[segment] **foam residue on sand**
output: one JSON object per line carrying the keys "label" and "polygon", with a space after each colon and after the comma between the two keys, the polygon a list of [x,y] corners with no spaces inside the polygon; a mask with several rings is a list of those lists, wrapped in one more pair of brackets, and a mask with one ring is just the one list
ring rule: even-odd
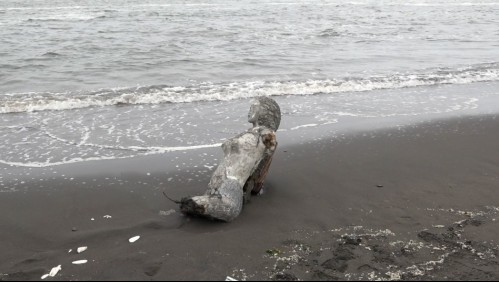
{"label": "foam residue on sand", "polygon": [[[377,230],[362,226],[354,226],[333,228],[328,231],[297,231],[293,239],[284,240],[282,245],[267,251],[263,257],[273,267],[260,271],[263,276],[273,280],[358,280],[381,281],[414,280],[429,280],[441,277],[454,277],[460,270],[451,266],[469,261],[477,261],[475,270],[469,270],[468,277],[481,277],[480,273],[486,274],[487,269],[494,268],[499,264],[499,247],[498,243],[479,241],[468,238],[466,230],[491,224],[499,212],[496,207],[487,207],[483,210],[469,211],[457,211],[453,209],[442,209],[438,211],[451,214],[465,218],[453,223],[449,223],[444,226],[429,227],[413,234],[396,234],[390,230],[386,229]],[[234,271],[231,276],[241,280],[255,276],[255,273],[239,272]],[[428,212],[437,211],[428,208]]]}

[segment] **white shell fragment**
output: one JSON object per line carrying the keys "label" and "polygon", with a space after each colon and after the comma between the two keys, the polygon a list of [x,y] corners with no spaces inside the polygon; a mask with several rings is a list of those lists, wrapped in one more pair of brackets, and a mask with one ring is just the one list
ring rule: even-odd
{"label": "white shell fragment", "polygon": [[42,276],[42,279],[45,279],[50,276],[51,277],[52,277],[56,276],[59,271],[63,269],[62,268],[61,265],[58,265],[58,266],[51,269],[50,273]]}
{"label": "white shell fragment", "polygon": [[82,246],[84,247],[80,247],[77,249],[77,253],[81,253],[87,250],[89,248],[86,246]]}
{"label": "white shell fragment", "polygon": [[70,249],[69,248],[68,253],[71,253],[72,251],[72,249]]}
{"label": "white shell fragment", "polygon": [[110,215],[104,215],[103,218],[107,219],[111,219],[113,217]]}
{"label": "white shell fragment", "polygon": [[229,276],[227,276],[225,281],[239,281],[237,280],[236,279]]}
{"label": "white shell fragment", "polygon": [[73,261],[72,264],[78,265],[87,263],[89,261],[85,260],[79,260],[77,261]]}
{"label": "white shell fragment", "polygon": [[139,238],[140,240],[140,236],[136,236],[129,239],[130,244],[131,243],[133,243],[136,242]]}

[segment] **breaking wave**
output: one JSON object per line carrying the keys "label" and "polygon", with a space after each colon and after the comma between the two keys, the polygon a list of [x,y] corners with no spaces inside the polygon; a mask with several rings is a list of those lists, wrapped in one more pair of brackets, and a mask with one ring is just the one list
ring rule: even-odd
{"label": "breaking wave", "polygon": [[385,89],[391,89],[448,84],[464,84],[478,82],[499,81],[499,61],[494,63],[482,64],[452,70],[442,69],[433,72],[409,74],[399,74],[387,76],[374,76],[366,78],[349,77],[348,78],[319,80],[295,81],[255,81],[224,83],[211,83],[207,82],[186,86],[176,86],[162,85],[128,88],[103,89],[91,92],[37,93],[20,93],[0,95],[0,114],[55,110],[65,110],[101,106],[149,104],[174,103],[187,103],[199,101],[223,101],[265,96],[302,95],[327,94],[346,92],[355,92]]}

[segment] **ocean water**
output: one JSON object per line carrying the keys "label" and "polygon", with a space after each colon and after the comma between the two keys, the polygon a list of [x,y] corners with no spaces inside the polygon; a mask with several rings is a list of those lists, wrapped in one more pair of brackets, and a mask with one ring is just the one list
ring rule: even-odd
{"label": "ocean water", "polygon": [[77,1],[2,0],[0,6],[0,164],[25,167],[45,167],[92,160],[124,158],[218,146],[222,140],[247,128],[246,115],[252,97],[272,96],[280,103],[284,116],[280,136],[304,139],[311,128],[328,131],[347,126],[352,120],[422,118],[499,110],[499,0],[437,0],[383,1],[297,0],[293,1],[251,0],[176,1],[140,0]]}

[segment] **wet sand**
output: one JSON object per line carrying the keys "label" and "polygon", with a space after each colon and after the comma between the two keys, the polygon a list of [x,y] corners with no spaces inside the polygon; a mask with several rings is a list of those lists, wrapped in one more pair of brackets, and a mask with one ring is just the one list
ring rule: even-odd
{"label": "wet sand", "polygon": [[[37,182],[37,169],[30,170],[30,177],[8,179],[9,169],[2,169],[3,185],[19,184],[17,191],[0,193],[0,280],[38,280],[59,264],[63,268],[56,276],[45,280],[224,280],[228,276],[241,280],[293,280],[297,279],[336,280],[414,279],[419,280],[499,280],[499,221],[499,119],[495,116],[479,116],[429,122],[410,126],[344,134],[302,145],[287,145],[281,142],[270,171],[263,196],[254,197],[238,219],[229,224],[185,217],[178,212],[178,207],[161,195],[164,190],[173,198],[203,193],[212,172],[194,166],[187,172],[175,167],[185,159],[195,163],[201,153],[171,154],[124,160],[91,162],[57,168],[57,176]],[[202,153],[215,156],[222,153],[216,149],[205,149]],[[88,246],[85,252],[78,254],[75,248]],[[127,239],[140,235],[138,242],[130,243]],[[87,264],[73,265],[76,260],[88,260]]]}

